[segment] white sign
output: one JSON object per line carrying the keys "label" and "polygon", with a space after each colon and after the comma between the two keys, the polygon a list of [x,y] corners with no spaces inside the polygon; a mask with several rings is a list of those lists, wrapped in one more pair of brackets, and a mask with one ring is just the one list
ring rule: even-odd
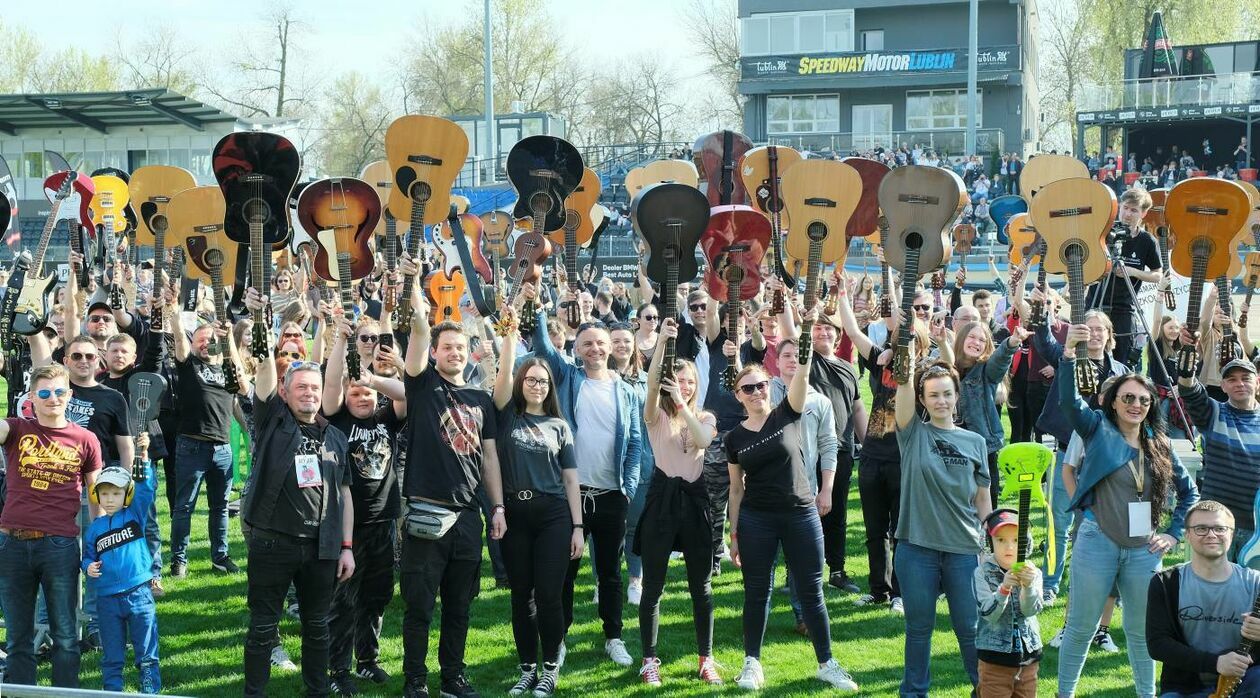
{"label": "white sign", "polygon": [[[1176,310],[1170,311],[1164,306],[1163,294],[1159,292],[1156,285],[1151,283],[1144,283],[1138,294],[1137,307],[1145,317],[1147,325],[1153,333],[1159,330],[1155,325],[1155,315],[1158,303],[1164,317],[1170,314],[1176,317],[1180,323],[1185,324],[1189,301],[1190,279],[1181,276],[1172,271],[1170,287],[1175,299]],[[1205,306],[1209,291],[1213,284],[1203,283],[1202,301]],[[1135,333],[1142,330],[1138,327],[1134,327]],[[1204,317],[1201,311],[1200,317]]]}

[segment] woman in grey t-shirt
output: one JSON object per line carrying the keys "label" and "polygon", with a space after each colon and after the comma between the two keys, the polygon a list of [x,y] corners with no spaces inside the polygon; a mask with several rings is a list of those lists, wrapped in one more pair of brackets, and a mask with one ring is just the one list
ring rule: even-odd
{"label": "woman in grey t-shirt", "polygon": [[[907,379],[898,386],[895,411],[898,444],[902,458],[900,508],[894,564],[900,582],[906,620],[905,665],[900,691],[902,696],[926,696],[930,688],[931,635],[934,629],[938,594],[943,589],[965,668],[975,686],[978,682],[978,660],[975,642],[978,613],[972,581],[981,549],[980,523],[991,511],[986,443],[984,437],[955,425],[954,416],[960,393],[958,372],[942,361],[928,362],[916,376],[915,354],[912,347]],[[917,414],[921,404],[929,419],[925,423]]]}

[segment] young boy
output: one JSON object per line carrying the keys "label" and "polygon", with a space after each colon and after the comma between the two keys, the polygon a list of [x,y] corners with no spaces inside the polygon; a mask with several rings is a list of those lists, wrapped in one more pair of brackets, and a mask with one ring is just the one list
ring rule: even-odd
{"label": "young boy", "polygon": [[973,583],[979,609],[980,622],[977,630],[976,645],[978,651],[980,680],[978,694],[987,698],[1009,696],[1035,698],[1038,667],[1042,644],[1036,614],[1042,609],[1042,584],[1040,570],[1027,560],[1017,573],[1010,570],[1016,561],[1018,549],[1018,516],[1015,510],[1003,508],[995,511],[985,520],[990,549],[975,572]]}
{"label": "young boy", "polygon": [[[98,616],[103,652],[101,667],[104,690],[121,692],[128,634],[135,652],[139,673],[141,693],[156,694],[161,691],[156,614],[150,581],[152,577],[152,559],[144,535],[147,513],[156,495],[156,484],[151,465],[146,458],[143,466],[145,477],[136,482],[127,468],[114,466],[101,470],[90,497],[106,513],[92,522],[87,531],[82,567],[87,575],[97,580],[98,596]],[[137,450],[143,455],[147,434],[138,438]]]}

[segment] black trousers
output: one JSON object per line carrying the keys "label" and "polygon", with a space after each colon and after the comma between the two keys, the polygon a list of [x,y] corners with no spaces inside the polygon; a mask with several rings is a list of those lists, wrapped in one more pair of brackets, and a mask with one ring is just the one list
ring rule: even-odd
{"label": "black trousers", "polygon": [[178,436],[179,414],[173,410],[159,412],[158,419],[166,449],[166,455],[162,460],[163,478],[168,506],[168,511],[173,512],[176,507],[176,498],[178,482],[175,474],[176,454],[177,449],[176,442]]}
{"label": "black trousers", "polygon": [[659,625],[659,606],[666,579],[671,553],[676,550],[683,553],[692,605],[698,656],[711,656],[713,631],[713,599],[711,581],[713,552],[709,521],[710,513],[707,489],[702,481],[692,482],[667,476],[661,470],[654,470],[653,479],[634,543],[643,563],[643,587],[639,613],[640,631],[644,657],[655,657]]}
{"label": "black trousers", "polygon": [[523,664],[537,664],[541,642],[543,661],[555,663],[565,634],[567,620],[571,618],[571,605],[568,615],[564,609],[563,592],[570,562],[570,543],[574,526],[566,498],[530,492],[528,499],[521,499],[523,491],[505,496],[507,532],[503,539],[501,548],[511,589],[512,627],[519,660]]}
{"label": "black trousers", "polygon": [[831,574],[845,573],[845,566],[847,530],[847,503],[853,475],[854,461],[851,451],[841,450],[838,456],[833,488],[832,507],[828,514],[821,517],[821,523],[824,536],[824,548],[825,560]]}
{"label": "black trousers", "polygon": [[892,597],[900,596],[900,589],[893,566],[892,556],[895,551],[895,533],[899,514],[900,480],[901,470],[899,461],[871,458],[864,453],[858,465],[859,486],[866,537],[870,593],[878,599],[887,600]]}
{"label": "black trousers", "polygon": [[714,438],[706,452],[702,475],[709,498],[710,511],[711,534],[713,545],[713,562],[716,563],[723,548],[729,498],[730,478],[727,458],[723,444],[727,432],[721,432]]}
{"label": "black trousers", "polygon": [[478,509],[463,509],[454,526],[440,540],[426,540],[404,535],[400,577],[400,591],[405,604],[403,620],[404,654],[403,668],[406,680],[425,681],[427,677],[427,658],[430,628],[438,595],[442,600],[441,630],[438,655],[442,680],[452,680],[465,671],[464,661],[471,603],[479,591],[482,541],[482,522]]}
{"label": "black trousers", "polygon": [[[1112,357],[1126,366],[1133,367],[1138,365],[1133,354],[1135,337],[1134,332],[1141,332],[1141,325],[1136,323],[1132,309],[1122,309],[1118,310],[1106,309],[1107,313],[1113,324],[1115,342]],[[1113,278],[1112,283],[1124,283],[1123,279]]]}
{"label": "black trousers", "polygon": [[338,585],[334,594],[329,617],[329,624],[332,636],[330,648],[330,670],[334,672],[349,670],[352,653],[357,657],[359,667],[377,664],[383,613],[394,595],[394,546],[397,530],[393,520],[356,526],[354,536],[355,571],[351,578]]}
{"label": "black trousers", "polygon": [[[583,488],[582,502],[584,530],[590,544],[599,593],[598,612],[602,622],[605,639],[620,639],[622,632],[622,614],[623,604],[621,571],[628,506],[627,497],[618,490],[592,496]],[[569,561],[563,592],[564,627],[566,634],[573,621],[574,587],[582,559]]]}
{"label": "black trousers", "polygon": [[328,616],[335,585],[337,560],[319,560],[317,539],[303,539],[254,528],[250,535],[247,574],[247,602],[251,614],[244,649],[245,696],[265,696],[271,670],[270,653],[279,640],[278,625],[284,614],[285,595],[291,583],[296,587],[302,630],[301,667],[306,696],[329,696],[328,672],[330,636]]}
{"label": "black trousers", "polygon": [[1036,423],[1041,413],[1050,390],[1050,386],[1043,384],[1039,375],[1033,381],[1031,373],[1028,380],[1012,379],[1007,405],[1011,424],[1011,435],[1008,443],[1019,443],[1039,440],[1040,433],[1036,428]]}

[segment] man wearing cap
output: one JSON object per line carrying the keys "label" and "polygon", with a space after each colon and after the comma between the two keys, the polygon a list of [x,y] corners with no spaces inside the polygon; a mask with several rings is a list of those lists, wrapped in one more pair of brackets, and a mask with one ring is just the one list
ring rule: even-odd
{"label": "man wearing cap", "polygon": [[52,683],[58,687],[79,687],[80,651],[76,640],[80,561],[78,520],[81,494],[93,486],[102,464],[100,445],[91,432],[68,421],[65,413],[71,394],[66,367],[50,364],[33,369],[30,386],[35,419],[10,417],[0,422],[0,438],[8,465],[6,502],[0,517],[0,604],[6,623],[8,663],[5,682],[28,685],[35,684],[34,625],[35,599],[41,588],[47,605],[52,643]]}
{"label": "man wearing cap", "polygon": [[[1245,359],[1237,359],[1228,363],[1222,371],[1221,388],[1229,400],[1221,402],[1209,397],[1203,385],[1194,376],[1178,378],[1178,392],[1185,402],[1188,415],[1203,436],[1203,466],[1201,491],[1204,498],[1218,501],[1227,506],[1237,523],[1236,535],[1229,551],[1229,560],[1236,560],[1239,547],[1248,541],[1256,527],[1253,512],[1253,501],[1260,484],[1260,406],[1256,400],[1257,372],[1254,363]],[[1214,361],[1215,356],[1207,356],[1205,360]],[[1187,332],[1183,330],[1183,343],[1187,338]]]}

